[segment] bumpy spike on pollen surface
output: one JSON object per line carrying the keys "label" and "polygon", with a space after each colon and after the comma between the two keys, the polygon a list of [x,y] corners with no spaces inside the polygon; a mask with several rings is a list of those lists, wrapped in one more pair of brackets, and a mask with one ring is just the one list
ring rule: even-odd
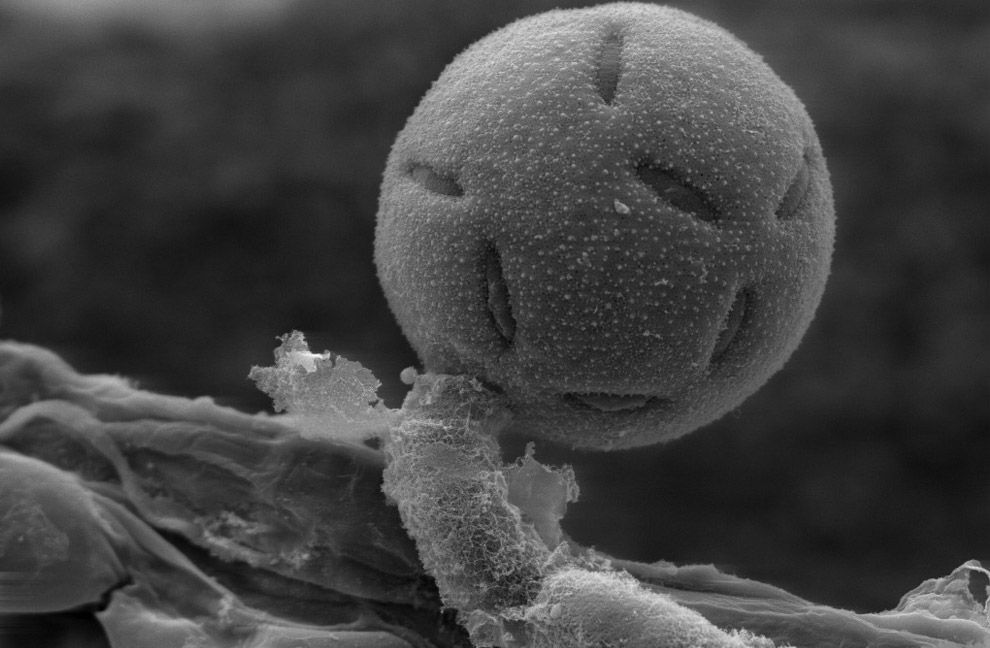
{"label": "bumpy spike on pollen surface", "polygon": [[511,400],[517,429],[531,436],[589,448],[631,447],[670,440],[717,418],[743,401],[785,362],[805,332],[825,288],[834,236],[834,213],[828,174],[814,128],[800,101],[757,55],[721,28],[678,10],[649,4],[621,3],[544,14],[518,21],[482,39],[455,58],[426,95],[394,143],[382,184],[375,258],[383,287],[398,321],[430,371],[473,375],[500,389]]}

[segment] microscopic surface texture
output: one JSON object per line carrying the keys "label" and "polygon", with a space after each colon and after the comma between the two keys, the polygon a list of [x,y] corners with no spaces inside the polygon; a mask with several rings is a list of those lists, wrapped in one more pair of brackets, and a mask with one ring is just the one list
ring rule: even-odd
{"label": "microscopic surface texture", "polygon": [[610,449],[651,444],[679,437],[734,408],[785,363],[813,317],[828,276],[834,233],[834,214],[829,177],[819,143],[803,104],[760,58],[723,29],[679,10],[647,4],[618,3],[577,10],[554,11],[515,22],[472,45],[449,65],[421,102],[394,143],[382,184],[376,239],[376,261],[382,283],[396,317],[429,371],[476,376],[510,398],[516,432],[577,447]]}

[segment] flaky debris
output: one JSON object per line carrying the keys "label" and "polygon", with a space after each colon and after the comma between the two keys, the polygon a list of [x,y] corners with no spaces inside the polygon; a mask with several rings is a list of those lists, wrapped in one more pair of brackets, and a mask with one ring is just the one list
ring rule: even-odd
{"label": "flaky debris", "polygon": [[338,440],[358,441],[381,435],[397,414],[382,404],[377,395],[380,382],[370,371],[358,363],[326,351],[319,354],[311,352],[301,331],[294,331],[280,337],[282,343],[275,351],[276,365],[272,367],[253,367],[248,375],[260,389],[272,397],[275,410],[290,414],[304,437],[312,439],[326,438]]}

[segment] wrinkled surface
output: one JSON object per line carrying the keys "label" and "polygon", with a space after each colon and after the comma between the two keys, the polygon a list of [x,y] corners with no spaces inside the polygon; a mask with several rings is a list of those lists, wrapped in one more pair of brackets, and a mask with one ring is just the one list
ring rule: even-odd
{"label": "wrinkled surface", "polygon": [[990,608],[990,573],[974,560],[962,565],[947,577],[928,580],[903,596],[896,610],[905,613],[916,613],[940,619],[965,619],[986,625]]}
{"label": "wrinkled surface", "polygon": [[[990,609],[985,596],[978,600],[969,590],[970,581],[984,582],[989,572],[975,561],[968,562],[947,577],[928,581],[906,595],[895,609],[877,614],[862,614],[815,604],[773,586],[721,573],[713,567],[701,565],[680,567],[667,563],[644,564],[613,560],[614,566],[626,570],[649,589],[666,594],[679,603],[696,610],[720,627],[742,627],[785,644],[823,648],[842,648],[850,646],[877,648],[945,648],[965,646],[982,647],[990,645]],[[945,597],[946,589],[954,594]]]}
{"label": "wrinkled surface", "polygon": [[[465,648],[467,639],[450,615],[441,615],[436,591],[424,574],[394,511],[381,492],[381,455],[356,445],[305,441],[277,418],[245,415],[204,399],[190,400],[135,390],[119,377],[79,375],[55,355],[35,346],[0,343],[0,521],[0,613],[47,612],[110,601],[99,617],[116,648],[144,645],[134,638],[155,637],[161,647],[206,640],[210,646],[291,646],[365,648]],[[812,604],[772,586],[733,577],[708,566],[650,565],[598,557],[627,572],[641,585],[697,612],[717,627],[759,633],[780,645],[921,647],[986,646],[990,639],[983,567],[968,562],[948,577],[929,581],[909,593],[894,612],[860,615]],[[572,493],[559,485],[546,487],[535,510],[557,511]],[[320,561],[294,551],[306,528],[325,554]]]}
{"label": "wrinkled surface", "polygon": [[681,605],[669,596],[643,587],[633,578],[619,572],[594,572],[577,569],[566,569],[551,575],[533,606],[527,612],[527,616],[538,628],[533,644],[534,648],[595,648],[609,645],[617,636],[625,639],[620,645],[626,648],[774,648],[774,641],[756,636],[746,631],[727,633],[721,631],[700,614]]}
{"label": "wrinkled surface", "polygon": [[503,466],[494,433],[506,422],[504,398],[467,376],[425,374],[417,376],[404,404],[402,421],[393,429],[385,447],[388,458],[382,490],[396,503],[429,573],[435,577],[444,604],[453,606],[475,645],[496,648],[598,648],[612,644],[636,648],[774,648],[771,640],[746,634],[723,632],[700,614],[678,604],[665,595],[642,587],[632,577],[612,571],[606,560],[582,555],[562,540],[558,520],[578,492],[568,469],[558,472],[539,464],[532,456],[532,447],[516,465]]}
{"label": "wrinkled surface", "polygon": [[477,610],[497,615],[506,608],[524,605],[539,585],[541,569],[550,551],[532,527],[524,525],[518,508],[510,503],[497,440],[494,435],[503,403],[492,393],[466,377],[425,375],[420,376],[404,406],[404,418],[392,431],[385,449],[389,461],[384,473],[383,491],[397,506],[406,529],[415,540],[425,568],[437,581],[444,603],[465,613]]}
{"label": "wrinkled surface", "polygon": [[132,638],[151,633],[159,647],[180,646],[188,639],[218,646],[281,646],[304,640],[306,646],[418,647],[432,644],[457,645],[457,630],[441,627],[435,591],[423,577],[415,551],[393,509],[385,505],[380,490],[382,454],[351,443],[307,440],[278,418],[248,415],[215,405],[209,398],[191,400],[139,391],[118,377],[79,375],[54,355],[36,347],[7,343],[0,346],[0,480],[0,557],[1,571],[21,575],[0,581],[0,613],[48,612],[92,606],[108,595],[111,605],[99,615],[115,647],[143,645]]}
{"label": "wrinkled surface", "polygon": [[828,276],[834,230],[834,214],[828,173],[814,129],[800,101],[760,58],[724,30],[678,10],[646,4],[619,3],[578,10],[554,11],[515,22],[472,45],[451,63],[422,100],[393,146],[382,184],[376,236],[376,262],[385,292],[400,324],[430,372],[476,375],[509,394],[522,433],[579,447],[630,447],[672,439],[722,415],[759,387],[791,354],[812,318]]}

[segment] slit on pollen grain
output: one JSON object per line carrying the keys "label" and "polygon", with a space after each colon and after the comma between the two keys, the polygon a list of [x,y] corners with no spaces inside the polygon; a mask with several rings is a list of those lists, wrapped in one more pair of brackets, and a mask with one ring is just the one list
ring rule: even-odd
{"label": "slit on pollen grain", "polygon": [[752,296],[750,289],[743,289],[738,291],[728,311],[712,352],[710,362],[715,363],[724,358],[743,328],[748,317]]}
{"label": "slit on pollen grain", "polygon": [[438,194],[454,197],[458,197],[463,196],[464,190],[455,178],[449,177],[441,174],[431,167],[422,163],[416,163],[411,166],[409,173],[413,180],[429,191]]}
{"label": "slit on pollen grain", "polygon": [[611,105],[616,93],[622,65],[622,57],[623,39],[621,34],[616,28],[612,28],[605,36],[599,55],[597,75],[597,89],[605,104]]}
{"label": "slit on pollen grain", "polygon": [[811,186],[809,153],[806,151],[796,175],[774,213],[779,220],[790,220],[795,216],[802,206],[809,193]]}
{"label": "slit on pollen grain", "polygon": [[647,162],[642,162],[636,166],[635,171],[640,180],[657,194],[659,198],[679,210],[689,214],[700,220],[717,224],[719,220],[719,213],[701,192],[676,175],[672,169],[665,169]]}
{"label": "slit on pollen grain", "polygon": [[502,264],[498,252],[494,247],[490,247],[485,254],[485,300],[497,331],[506,344],[511,344],[514,338],[516,327],[516,322],[512,314],[509,298],[509,291],[502,272]]}

